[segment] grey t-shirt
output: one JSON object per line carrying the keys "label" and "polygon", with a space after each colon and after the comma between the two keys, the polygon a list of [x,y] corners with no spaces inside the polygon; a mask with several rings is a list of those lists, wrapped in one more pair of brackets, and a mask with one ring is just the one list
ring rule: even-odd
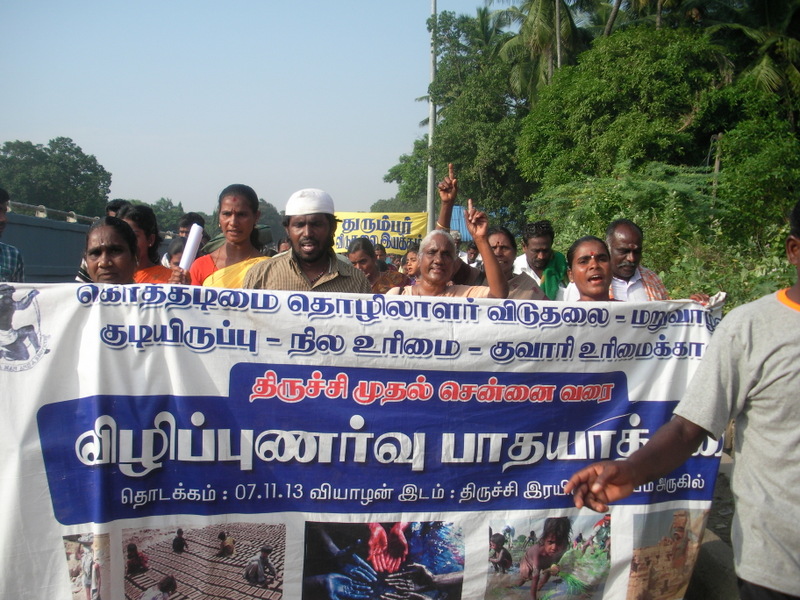
{"label": "grey t-shirt", "polygon": [[800,595],[800,305],[794,303],[781,291],[735,309],[724,318],[675,413],[700,426],[716,437],[722,433],[730,419],[736,419],[735,458],[731,485],[736,506],[732,527],[734,558],[737,575],[747,581],[793,595]]}

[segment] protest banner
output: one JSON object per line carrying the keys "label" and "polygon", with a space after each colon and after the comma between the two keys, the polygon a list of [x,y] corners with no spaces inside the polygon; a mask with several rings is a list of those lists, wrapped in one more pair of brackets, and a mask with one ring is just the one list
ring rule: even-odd
{"label": "protest banner", "polygon": [[388,254],[404,254],[411,244],[418,244],[424,236],[427,230],[427,213],[381,213],[337,212],[335,216],[341,221],[338,226],[335,238],[335,252],[346,252],[350,243],[355,239],[366,236],[374,245],[380,243],[385,247]]}
{"label": "protest banner", "polygon": [[682,597],[698,550],[713,490],[721,444],[710,439],[682,469],[640,489],[605,515],[576,510],[562,488],[570,473],[593,461],[630,455],[668,418],[703,354],[718,319],[694,302],[624,303],[568,303],[312,294],[173,286],[23,285],[5,286],[0,301],[0,384],[4,393],[0,437],[5,456],[0,507],[2,598],[149,598],[176,588],[171,598],[528,598],[533,578],[543,584],[539,597],[579,598]]}

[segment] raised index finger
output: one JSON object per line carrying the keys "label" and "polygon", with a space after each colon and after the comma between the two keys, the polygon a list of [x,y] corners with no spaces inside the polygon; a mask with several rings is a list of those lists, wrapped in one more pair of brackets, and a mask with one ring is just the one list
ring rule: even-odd
{"label": "raised index finger", "polygon": [[455,177],[453,164],[452,163],[448,163],[448,175],[450,179],[454,179]]}
{"label": "raised index finger", "polygon": [[469,198],[468,201],[468,205],[467,209],[468,213],[471,213],[473,210],[473,202],[471,198]]}

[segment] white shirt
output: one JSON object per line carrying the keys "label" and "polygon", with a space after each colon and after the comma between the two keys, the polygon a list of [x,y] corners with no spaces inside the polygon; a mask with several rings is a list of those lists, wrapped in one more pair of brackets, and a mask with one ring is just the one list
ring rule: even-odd
{"label": "white shirt", "polygon": [[637,268],[633,276],[628,281],[615,277],[612,278],[611,288],[613,296],[616,300],[630,302],[645,302],[650,300],[642,280],[640,270]]}
{"label": "white shirt", "polygon": [[[637,267],[634,275],[627,281],[612,276],[611,288],[614,299],[621,301],[636,302],[640,302],[649,301],[649,297],[642,281],[641,273]],[[569,283],[565,291],[564,300],[570,302],[574,302],[579,300],[580,295],[574,283]]]}
{"label": "white shirt", "polygon": [[[513,273],[516,275],[524,273],[530,276],[541,288],[541,277],[528,265],[527,257],[524,253],[516,257],[513,264]],[[564,295],[565,289],[563,283],[560,282],[558,291],[555,300],[558,301],[564,301],[565,299]]]}
{"label": "white shirt", "polygon": [[523,253],[515,258],[513,265],[513,274],[519,274],[524,273],[532,277],[538,285],[541,285],[541,279],[529,265],[527,260],[527,256]]}

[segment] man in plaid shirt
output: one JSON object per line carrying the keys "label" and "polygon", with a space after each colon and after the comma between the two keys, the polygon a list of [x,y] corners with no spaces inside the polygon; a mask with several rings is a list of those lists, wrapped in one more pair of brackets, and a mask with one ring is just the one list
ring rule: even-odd
{"label": "man in plaid shirt", "polygon": [[[0,281],[17,282],[23,282],[24,278],[24,272],[22,256],[19,250],[13,246],[0,242]],[[7,213],[10,198],[8,192],[0,188],[0,234],[1,236],[7,222]]]}

